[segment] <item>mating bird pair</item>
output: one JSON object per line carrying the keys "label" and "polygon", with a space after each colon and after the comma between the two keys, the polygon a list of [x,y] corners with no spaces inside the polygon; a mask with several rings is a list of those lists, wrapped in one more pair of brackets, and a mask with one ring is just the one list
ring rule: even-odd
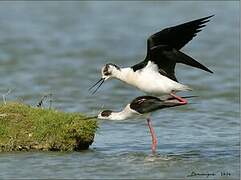
{"label": "mating bird pair", "polygon": [[[102,111],[98,116],[99,119],[120,120],[126,119],[134,116],[147,114],[147,120],[152,138],[152,151],[155,152],[157,143],[157,139],[153,129],[149,115],[152,112],[164,108],[178,106],[187,104],[187,99],[178,96],[174,93],[181,91],[188,91],[192,89],[186,85],[179,83],[175,75],[175,67],[176,63],[181,63],[212,73],[212,71],[191,57],[180,51],[180,49],[196,36],[210,19],[213,15],[175,26],[164,29],[150,36],[147,41],[147,53],[145,59],[139,63],[131,67],[121,68],[114,64],[110,63],[105,65],[101,71],[103,77],[88,90],[91,90],[97,86],[92,93],[94,94],[105,81],[111,78],[116,78],[152,96],[141,96],[136,98],[130,103],[120,112],[116,112],[109,110]],[[169,96],[160,96],[166,94]]]}

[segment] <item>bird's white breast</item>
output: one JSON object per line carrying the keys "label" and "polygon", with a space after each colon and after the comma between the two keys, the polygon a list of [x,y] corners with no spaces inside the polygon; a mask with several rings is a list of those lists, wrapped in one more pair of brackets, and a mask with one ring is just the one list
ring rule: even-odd
{"label": "bird's white breast", "polygon": [[148,62],[147,66],[145,68],[138,70],[134,72],[131,68],[124,68],[122,72],[122,78],[119,79],[122,80],[127,83],[136,87],[142,91],[143,91],[149,94],[158,95],[171,93],[171,91],[178,91],[182,90],[185,86],[172,80],[165,76],[161,75],[158,71],[158,66],[151,62]]}

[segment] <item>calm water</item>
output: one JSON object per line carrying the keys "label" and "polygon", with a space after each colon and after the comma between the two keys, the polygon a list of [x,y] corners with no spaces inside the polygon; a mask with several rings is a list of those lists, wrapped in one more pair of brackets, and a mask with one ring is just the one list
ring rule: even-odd
{"label": "calm water", "polygon": [[[152,116],[155,129],[159,139],[158,154],[153,157],[150,153],[150,137],[145,119],[128,120],[121,122],[100,121],[100,127],[93,144],[89,150],[81,152],[65,153],[0,153],[0,178],[164,178],[184,178],[193,172],[198,173],[211,173],[216,175],[208,178],[234,179],[239,177],[240,140],[239,101],[239,2],[196,2],[186,1],[184,2],[55,2],[16,2],[12,3],[0,2],[0,93],[4,95],[9,89],[14,89],[7,99],[12,100],[18,99],[30,104],[35,105],[43,94],[53,93],[55,108],[70,112],[84,112],[91,115],[98,113],[102,108],[120,109],[131,100],[142,93],[133,88],[115,80],[106,83],[96,95],[90,96],[87,90],[90,85],[99,78],[101,66],[108,62],[112,62],[121,66],[129,66],[141,60],[145,55],[146,38],[151,34],[165,27],[213,14],[217,14],[204,30],[182,50],[204,63],[216,73],[212,74],[182,65],[177,65],[177,76],[179,81],[189,85],[195,90],[191,93],[201,97],[190,100],[192,104],[182,107],[162,110]],[[221,172],[230,173],[228,177],[219,175]],[[195,176],[203,179],[208,176]]]}

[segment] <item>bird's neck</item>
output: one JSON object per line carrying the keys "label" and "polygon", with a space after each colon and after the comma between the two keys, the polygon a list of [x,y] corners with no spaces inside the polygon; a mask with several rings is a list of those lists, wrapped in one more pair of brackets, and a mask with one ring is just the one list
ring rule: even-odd
{"label": "bird's neck", "polygon": [[122,111],[118,112],[112,112],[111,115],[111,120],[124,120],[132,117],[137,115],[139,114],[134,111],[130,109],[130,105],[128,104]]}
{"label": "bird's neck", "polygon": [[136,80],[136,74],[133,70],[133,69],[129,67],[127,68],[122,68],[117,72],[115,73],[114,77],[120,80],[129,84],[131,84],[133,83],[131,82]]}

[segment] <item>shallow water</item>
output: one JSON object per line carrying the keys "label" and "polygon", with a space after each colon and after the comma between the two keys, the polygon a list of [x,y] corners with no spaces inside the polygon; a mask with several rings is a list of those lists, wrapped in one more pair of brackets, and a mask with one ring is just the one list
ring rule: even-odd
{"label": "shallow water", "polygon": [[36,105],[41,96],[47,93],[52,93],[54,98],[54,107],[69,112],[83,112],[87,114],[94,115],[104,108],[119,110],[135,97],[143,93],[116,80],[105,83],[96,95],[92,96],[86,91],[91,84],[100,77],[100,67],[106,63],[112,62],[121,66],[130,66],[137,62],[145,56],[146,37],[162,28],[197,18],[215,14],[204,30],[197,35],[183,50],[213,70],[215,74],[211,74],[182,65],[178,65],[176,72],[179,81],[190,86],[194,89],[191,94],[200,96],[189,101],[192,103],[186,106],[163,110],[153,114],[152,119],[159,142],[157,154],[151,155],[150,148],[151,144],[150,137],[145,119],[126,120],[121,122],[100,121],[100,127],[92,146],[87,151],[68,153],[38,153],[34,152],[24,153],[0,153],[0,178],[164,178],[186,178],[194,173],[215,175],[199,175],[189,177],[202,178],[209,178],[234,179],[239,177],[240,140],[239,101],[239,2],[196,2],[187,1],[183,2],[34,2],[0,2],[0,94],[6,93],[9,88],[13,90],[6,100],[13,100],[18,99],[30,104]]}

